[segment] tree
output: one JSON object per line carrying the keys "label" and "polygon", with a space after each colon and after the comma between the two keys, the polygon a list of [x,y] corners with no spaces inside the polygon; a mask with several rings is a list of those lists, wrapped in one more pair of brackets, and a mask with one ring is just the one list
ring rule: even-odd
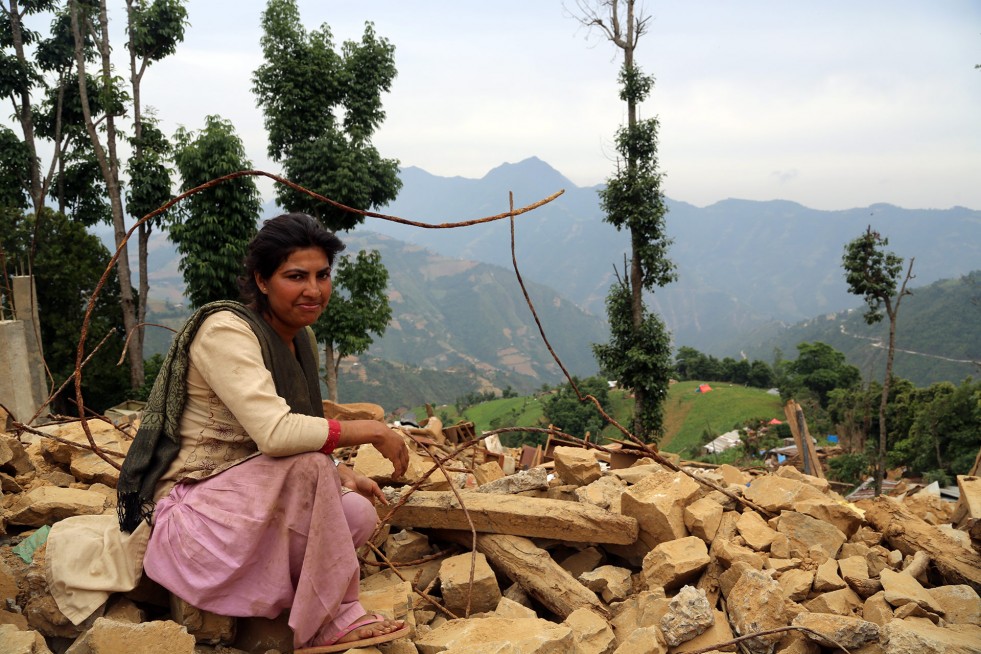
{"label": "tree", "polygon": [[[119,86],[119,80],[113,74],[109,36],[109,24],[106,0],[100,0],[97,5],[84,4],[79,0],[69,0],[69,10],[75,45],[74,50],[82,114],[109,201],[115,240],[119,253],[117,267],[120,286],[120,301],[128,344],[127,351],[130,368],[131,388],[138,389],[143,383],[144,375],[142,355],[142,342],[137,325],[137,305],[131,282],[132,278],[127,247],[124,243],[126,228],[120,179],[121,162],[117,150],[120,135],[117,120],[124,115],[124,93]],[[96,45],[100,87],[95,97],[101,96],[106,113],[100,116],[95,113],[91,95],[87,70],[88,59],[85,47],[88,36]]]}
{"label": "tree", "polygon": [[[237,282],[249,241],[254,236],[261,207],[261,199],[253,177],[244,175],[192,195],[183,201],[169,227],[169,239],[176,244],[182,256],[179,266],[184,278],[190,303],[196,308],[213,300],[238,298]],[[206,127],[197,134],[180,127],[175,135],[176,151],[174,159],[182,181],[182,190],[186,191],[208,181],[230,173],[251,168],[242,143],[230,122],[213,115],[206,117]]]}
{"label": "tree", "polygon": [[[619,80],[621,87],[620,98],[627,103],[627,125],[617,132],[618,169],[600,193],[601,205],[607,215],[606,220],[617,228],[630,230],[629,278],[611,288],[606,305],[627,313],[630,330],[620,333],[619,346],[626,348],[619,354],[609,347],[594,348],[601,365],[634,391],[635,398],[633,433],[646,440],[659,438],[662,430],[660,404],[666,396],[671,354],[660,346],[667,341],[666,333],[654,334],[656,330],[665,331],[663,323],[648,312],[644,305],[643,292],[664,286],[676,278],[673,263],[665,256],[671,240],[666,236],[664,218],[667,211],[661,187],[662,174],[658,170],[657,143],[659,123],[657,118],[638,119],[638,106],[649,96],[654,84],[654,78],[644,74],[634,61],[635,50],[650,18],[635,15],[635,0],[601,0],[595,9],[580,1],[581,24],[599,29],[614,45],[622,50],[624,58]],[[625,318],[608,313],[609,323],[620,322]],[[619,297],[626,290],[630,292],[628,304]],[[601,358],[600,351],[610,358]]]}
{"label": "tree", "polygon": [[[663,423],[663,403],[667,395],[668,380],[671,374],[670,341],[666,328],[656,315],[645,310],[639,329],[634,326],[629,308],[632,296],[630,284],[627,280],[620,280],[612,286],[606,299],[607,313],[610,320],[611,338],[608,344],[594,344],[593,352],[606,371],[616,371],[618,383],[633,389],[643,388],[646,392],[644,403],[635,402],[634,425],[648,426],[651,432],[635,431],[635,434],[661,433]],[[644,412],[639,417],[635,412]]]}
{"label": "tree", "polygon": [[[126,166],[131,182],[126,204],[129,214],[137,220],[164,204],[170,197],[170,172],[165,162],[171,146],[157,126],[155,119],[144,115],[141,90],[143,76],[150,65],[174,53],[178,44],[183,41],[188,16],[183,0],[126,0],[128,40],[127,45],[130,62],[130,78],[132,97],[133,131],[133,155]],[[137,315],[137,333],[142,358],[144,326],[149,289],[147,262],[149,238],[155,223],[161,222],[159,218],[142,223],[138,227],[138,250],[139,284]]]}
{"label": "tree", "polygon": [[[10,209],[0,210],[0,243],[8,260],[24,260],[36,237],[34,268],[38,311],[44,317],[40,325],[40,338],[44,345],[44,355],[55,389],[74,374],[78,339],[90,297],[108,264],[110,254],[96,236],[87,233],[84,226],[48,208],[43,208],[40,222],[32,215],[14,217]],[[87,405],[102,411],[126,398],[127,372],[115,364],[123,336],[121,331],[91,357],[83,370],[83,389]],[[118,329],[118,287],[111,276],[97,298],[87,332],[91,340],[96,345],[114,328]],[[49,408],[55,413],[68,413],[75,397],[74,384],[70,382]],[[18,416],[19,420],[26,421],[30,416]]]}
{"label": "tree", "polygon": [[867,307],[864,317],[866,323],[870,325],[880,322],[883,318],[883,308],[889,321],[889,330],[886,367],[879,409],[879,445],[875,462],[875,495],[880,495],[887,455],[887,435],[885,418],[894,357],[897,320],[900,303],[903,297],[911,294],[906,285],[912,278],[913,259],[911,258],[905,275],[899,283],[903,268],[903,259],[895,254],[884,249],[888,244],[888,240],[868,226],[866,232],[846,245],[842,260],[849,292],[863,297]]}
{"label": "tree", "polygon": [[[124,241],[127,230],[121,176],[124,165],[117,148],[123,136],[121,125],[129,101],[134,115],[136,162],[130,169],[139,176],[164,173],[159,167],[144,165],[143,119],[140,86],[144,72],[150,64],[173,52],[183,36],[186,13],[180,0],[127,0],[127,25],[129,41],[131,97],[125,92],[121,79],[113,73],[107,1],[89,2],[70,0],[68,4],[81,111],[109,203],[115,241],[120,253],[117,263],[120,286],[120,300],[127,336],[131,386],[136,391],[144,382],[142,318],[145,314],[148,285],[146,278],[146,245],[152,226],[143,223],[139,235],[139,294],[134,294],[127,246]],[[89,58],[85,45],[90,42],[95,45],[98,88],[92,88],[86,70]],[[98,113],[98,99],[104,112]],[[164,185],[157,179],[156,187]]]}
{"label": "tree", "polygon": [[781,390],[784,399],[794,396],[805,389],[813,394],[822,408],[828,408],[829,393],[836,388],[851,388],[857,385],[861,379],[859,369],[847,363],[845,355],[823,342],[805,343],[797,344],[798,358],[787,365],[788,375]]}
{"label": "tree", "polygon": [[[303,27],[295,0],[270,0],[262,16],[263,35],[261,41],[265,61],[253,74],[253,90],[262,109],[269,140],[268,153],[273,160],[283,164],[285,176],[295,183],[342,204],[364,210],[383,206],[395,198],[401,187],[397,160],[382,158],[370,139],[385,117],[381,99],[395,78],[394,45],[376,35],[372,23],[366,23],[361,42],[347,41],[336,53],[328,24],[310,33]],[[362,290],[345,284],[367,284],[371,295],[363,301],[344,303],[342,310],[328,309],[326,321],[339,316],[338,325],[318,327],[318,334],[331,334],[326,344],[328,387],[336,383],[336,370],[343,353],[363,352],[372,341],[369,332],[382,335],[391,313],[380,280],[388,280],[379,252],[362,257],[335,280],[335,293],[342,298],[353,298]],[[302,211],[314,216],[334,231],[348,230],[364,221],[362,215],[342,211],[284,186],[277,189],[278,203],[288,211]],[[336,387],[330,392],[336,400]]]}
{"label": "tree", "polygon": [[325,344],[326,362],[326,382],[330,399],[335,402],[338,398],[337,387],[337,378],[340,362],[344,357],[361,354],[367,351],[373,341],[371,333],[379,335],[383,334],[392,314],[385,291],[388,283],[388,271],[380,263],[380,254],[376,251],[359,251],[356,258],[344,255],[336,262],[335,287],[326,311],[327,317],[313,325],[317,339]]}
{"label": "tree", "polygon": [[[543,413],[548,422],[566,433],[584,438],[587,432],[592,434],[592,441],[597,443],[597,438],[605,426],[605,422],[592,403],[582,403],[569,383],[561,386],[543,401]],[[574,376],[573,380],[583,395],[592,395],[606,409],[609,405],[608,383],[602,376],[595,376],[580,381]]]}

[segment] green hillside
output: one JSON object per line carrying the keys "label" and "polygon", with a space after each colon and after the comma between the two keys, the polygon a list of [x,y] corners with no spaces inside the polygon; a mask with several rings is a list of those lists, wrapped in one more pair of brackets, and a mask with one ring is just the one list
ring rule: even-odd
{"label": "green hillside", "polygon": [[679,453],[685,458],[695,457],[703,441],[703,434],[708,433],[713,437],[740,427],[747,421],[758,419],[784,418],[781,400],[778,395],[772,395],[763,390],[724,383],[715,384],[709,383],[712,389],[708,394],[695,392],[700,382],[680,382],[670,386],[665,408],[666,420],[666,434],[661,447],[666,451]]}
{"label": "green hillside", "polygon": [[[666,406],[666,434],[661,446],[664,451],[680,453],[684,458],[692,458],[697,455],[704,433],[709,432],[713,437],[742,426],[748,420],[759,419],[784,418],[780,397],[759,389],[725,384],[712,385],[713,391],[704,394],[695,392],[700,382],[682,382],[671,385]],[[504,427],[546,427],[548,422],[543,416],[541,396],[495,399],[469,407],[460,414],[453,405],[442,405],[434,408],[434,414],[447,425],[463,421],[473,421],[477,433]],[[620,424],[629,425],[633,400],[623,391],[610,391],[611,408],[610,413]],[[603,432],[603,438],[623,438],[614,427],[608,426]],[[425,407],[417,407],[412,411],[420,421],[426,417]],[[524,442],[533,443],[541,441],[531,434],[526,434],[521,437]],[[517,445],[519,441],[506,438],[505,443],[511,446]]]}
{"label": "green hillside", "polygon": [[[981,372],[981,303],[981,270],[958,278],[939,281],[924,287],[914,288],[911,295],[903,299],[898,317],[894,374],[923,388],[941,380],[957,384],[969,376],[977,377]],[[785,359],[796,359],[797,344],[803,342],[823,342],[846,355],[848,362],[860,368],[864,379],[882,379],[884,372],[888,334],[888,319],[870,327],[863,319],[864,307],[825,315],[774,331],[746,337],[740,348],[751,359],[772,360],[775,349],[779,349]]]}

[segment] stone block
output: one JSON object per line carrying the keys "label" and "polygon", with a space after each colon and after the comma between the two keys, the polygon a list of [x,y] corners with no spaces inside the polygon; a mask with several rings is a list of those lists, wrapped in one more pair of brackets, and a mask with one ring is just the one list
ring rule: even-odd
{"label": "stone block", "polygon": [[[732,624],[737,634],[741,636],[788,625],[788,619],[782,590],[778,583],[763,572],[750,570],[742,574],[727,596],[727,606]],[[767,635],[745,640],[744,645],[751,654],[770,654],[775,643],[779,641],[782,634]]]}
{"label": "stone block", "polygon": [[662,618],[659,625],[666,641],[669,646],[676,646],[688,641],[704,632],[714,624],[715,617],[704,590],[700,590],[690,586],[685,586],[670,600],[668,611]]}
{"label": "stone block", "polygon": [[385,554],[392,563],[406,563],[419,560],[432,553],[428,537],[418,532],[410,530],[402,530],[388,536],[384,546]]}
{"label": "stone block", "polygon": [[796,602],[800,602],[807,599],[812,588],[815,572],[799,569],[792,569],[783,572],[777,580],[783,591],[786,598]]}
{"label": "stone block", "polygon": [[700,538],[707,543],[711,543],[715,536],[719,526],[723,512],[723,506],[708,497],[703,497],[686,506],[683,513],[685,526],[692,535]]}
{"label": "stone block", "polygon": [[[713,624],[701,634],[670,649],[668,654],[685,654],[689,652],[697,651],[732,640],[734,635],[724,612],[717,610],[713,610]],[[735,645],[730,644],[716,649],[717,652],[737,652]]]}
{"label": "stone block", "polygon": [[838,562],[834,559],[829,559],[817,567],[812,588],[816,592],[826,592],[838,590],[846,587],[846,583],[838,574]]}
{"label": "stone block", "polygon": [[420,654],[462,653],[469,652],[512,654],[564,654],[575,651],[573,632],[568,625],[555,623],[542,619],[520,618],[514,619],[489,616],[481,619],[461,620],[450,620],[415,639],[415,644]]}
{"label": "stone block", "polygon": [[641,573],[643,581],[649,589],[662,588],[666,591],[678,588],[686,584],[696,582],[700,574],[711,561],[705,542],[694,535],[662,543],[654,548],[644,559]]}
{"label": "stone block", "polygon": [[142,623],[137,625],[98,618],[87,632],[83,633],[67,650],[65,654],[117,654],[121,652],[139,652],[143,654],[195,654],[195,639],[185,628],[172,621],[157,621]]}
{"label": "stone block", "polygon": [[624,492],[621,498],[621,514],[637,519],[639,529],[639,539],[651,548],[665,542],[686,537],[688,533],[684,521],[684,507],[691,503],[698,497],[700,490],[698,483],[682,473],[661,469],[643,478]]}
{"label": "stone block", "polygon": [[764,475],[755,478],[744,492],[744,497],[772,513],[777,513],[788,510],[793,510],[796,504],[805,500],[814,498],[823,499],[824,495],[813,487],[801,481],[772,475]]}
{"label": "stone block", "polygon": [[873,622],[882,627],[894,618],[892,607],[885,599],[885,593],[881,591],[866,599],[862,608],[862,617],[868,621]]}
{"label": "stone block", "polygon": [[817,613],[829,613],[838,615],[851,616],[857,615],[863,606],[863,599],[848,587],[842,589],[819,594],[804,604],[809,611]]}
{"label": "stone block", "polygon": [[945,613],[942,607],[934,598],[913,576],[885,569],[881,571],[880,576],[886,601],[893,607],[898,607],[910,602],[915,602],[927,611],[939,614]]}
{"label": "stone block", "polygon": [[[851,650],[857,649],[867,643],[879,641],[879,626],[871,622],[848,616],[841,616],[832,614],[804,612],[796,615],[791,625],[807,628],[810,632],[805,632],[805,637],[813,640],[823,647],[837,648],[842,647]],[[811,632],[816,632],[821,636],[816,636]]]}
{"label": "stone block", "polygon": [[600,565],[604,558],[603,554],[597,547],[589,546],[562,559],[559,563],[561,567],[567,571],[574,578],[578,578],[582,573],[590,571],[594,569]]}
{"label": "stone block", "polygon": [[979,651],[978,643],[981,643],[981,626],[956,624],[940,627],[924,620],[906,620],[894,619],[882,628],[880,640],[889,654],[956,654]]}
{"label": "stone block", "polygon": [[575,488],[574,493],[577,501],[594,505],[615,513],[621,513],[621,496],[627,487],[626,483],[614,476],[604,476],[586,485]]}
{"label": "stone block", "polygon": [[631,570],[611,565],[605,565],[583,573],[577,579],[591,590],[600,594],[606,603],[622,601],[632,592]]}
{"label": "stone block", "polygon": [[577,654],[608,654],[614,650],[616,645],[616,639],[612,629],[605,619],[592,610],[585,608],[581,608],[572,612],[563,622],[572,629]]}
{"label": "stone block", "polygon": [[171,594],[170,602],[171,616],[174,622],[186,628],[187,632],[193,636],[196,642],[209,645],[228,644],[234,642],[236,627],[236,619],[232,617],[219,615],[205,610],[198,609],[175,595]]}
{"label": "stone block", "polygon": [[667,654],[668,648],[661,630],[657,627],[641,627],[629,634],[625,640],[619,644],[613,654]]}
{"label": "stone block", "polygon": [[981,625],[981,599],[976,591],[970,586],[964,584],[940,586],[926,590],[943,610],[944,620],[949,623]]}
{"label": "stone block", "polygon": [[8,524],[38,527],[55,522],[74,515],[94,515],[103,513],[106,507],[106,497],[99,493],[85,490],[52,486],[40,486],[28,492],[13,496],[6,500],[8,512],[7,519]]}
{"label": "stone block", "polygon": [[[463,615],[467,606],[469,593],[471,613],[493,611],[502,596],[495,576],[483,554],[478,552],[463,554],[447,558],[441,563],[439,575],[442,597],[447,608],[458,615]],[[470,585],[471,559],[475,556],[472,589]]]}
{"label": "stone block", "polygon": [[599,463],[589,449],[563,446],[554,448],[552,454],[555,466],[555,472],[565,484],[580,486],[585,486],[600,478],[602,473]]}
{"label": "stone block", "polygon": [[775,531],[769,527],[762,517],[754,511],[747,510],[741,514],[736,522],[736,529],[746,542],[749,547],[758,552],[764,552],[769,550],[770,546],[776,535]]}
{"label": "stone block", "polygon": [[22,630],[11,624],[0,623],[0,651],[4,654],[51,654],[51,650],[49,649],[43,636],[36,631]]}
{"label": "stone block", "polygon": [[806,558],[814,558],[811,549],[816,548],[825,554],[824,558],[836,558],[838,552],[846,539],[845,535],[836,527],[828,523],[794,511],[783,511],[777,521],[777,531],[785,535],[789,541],[789,548],[791,557]]}

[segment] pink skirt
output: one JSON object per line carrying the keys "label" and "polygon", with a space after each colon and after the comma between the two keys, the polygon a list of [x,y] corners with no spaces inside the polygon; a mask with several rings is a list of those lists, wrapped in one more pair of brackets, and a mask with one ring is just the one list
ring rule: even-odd
{"label": "pink skirt", "polygon": [[260,455],[202,481],[180,483],[156,505],[153,529],[144,562],[145,574],[191,605],[220,615],[274,617],[288,609],[296,647],[327,640],[365,613],[358,600],[359,568],[355,550],[366,542],[378,519],[371,501],[354,492],[342,493],[337,471],[331,459],[317,452],[279,458]]}

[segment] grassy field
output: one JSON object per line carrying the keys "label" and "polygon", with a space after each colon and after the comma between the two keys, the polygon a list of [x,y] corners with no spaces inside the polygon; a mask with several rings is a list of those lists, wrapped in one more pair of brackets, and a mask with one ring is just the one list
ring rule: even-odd
{"label": "grassy field", "polygon": [[700,382],[679,382],[670,387],[665,408],[665,437],[661,444],[662,450],[680,453],[684,457],[694,457],[702,443],[702,434],[707,431],[715,436],[742,426],[747,420],[758,419],[784,418],[781,400],[778,395],[770,395],[764,390],[723,383],[710,385],[713,390],[705,394],[695,392]]}
{"label": "grassy field", "polygon": [[[782,404],[779,397],[758,389],[724,383],[712,385],[713,391],[706,393],[696,393],[699,382],[682,382],[671,385],[665,407],[665,435],[660,448],[669,452],[676,452],[687,458],[696,457],[706,431],[716,436],[743,425],[747,420],[758,419],[783,418]],[[494,400],[469,407],[460,415],[452,405],[442,405],[434,408],[434,412],[447,426],[462,421],[473,421],[477,433],[500,427],[546,427],[547,423],[543,416],[540,398],[529,396]],[[631,396],[621,391],[611,391],[609,413],[619,422],[629,428],[633,405]],[[603,438],[622,438],[621,433],[609,425],[602,433]],[[425,419],[426,411],[421,407],[413,410],[419,420]]]}

